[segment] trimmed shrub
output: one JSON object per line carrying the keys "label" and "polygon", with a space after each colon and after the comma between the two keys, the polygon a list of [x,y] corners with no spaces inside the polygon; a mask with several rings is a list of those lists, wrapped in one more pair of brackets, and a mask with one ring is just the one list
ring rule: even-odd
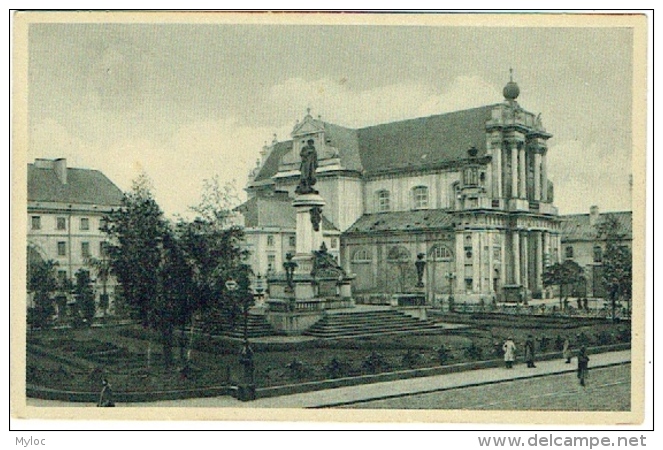
{"label": "trimmed shrub", "polygon": [[389,370],[390,366],[385,357],[380,353],[374,351],[366,357],[362,363],[362,371],[370,374],[374,374]]}
{"label": "trimmed shrub", "polygon": [[474,342],[473,340],[469,346],[465,348],[465,355],[468,359],[473,360],[478,360],[482,358],[483,352],[482,348],[477,345],[475,341]]}
{"label": "trimmed shrub", "polygon": [[336,357],[333,357],[325,366],[324,370],[327,377],[332,379],[337,378],[341,378],[349,375],[351,371],[351,364],[346,361],[342,361]]}
{"label": "trimmed shrub", "polygon": [[439,364],[442,365],[446,364],[448,361],[452,359],[452,357],[451,353],[447,348],[446,346],[442,345],[441,346],[435,349],[435,350]]}

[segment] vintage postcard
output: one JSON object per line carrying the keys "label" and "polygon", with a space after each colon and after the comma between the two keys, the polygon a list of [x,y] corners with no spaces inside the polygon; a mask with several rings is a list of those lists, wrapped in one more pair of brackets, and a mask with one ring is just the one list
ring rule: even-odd
{"label": "vintage postcard", "polygon": [[16,12],[13,18],[12,261],[12,416],[17,418],[139,420],[214,420],[593,425],[641,424],[644,419],[649,314],[644,287],[647,17],[639,14],[248,13],[180,12]]}

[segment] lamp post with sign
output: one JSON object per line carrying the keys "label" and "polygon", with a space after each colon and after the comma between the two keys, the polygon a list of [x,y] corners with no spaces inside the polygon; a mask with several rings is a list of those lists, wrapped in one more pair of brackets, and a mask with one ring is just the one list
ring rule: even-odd
{"label": "lamp post with sign", "polygon": [[229,279],[225,284],[226,288],[234,298],[238,294],[242,303],[243,311],[243,345],[240,354],[240,363],[243,367],[243,371],[240,383],[238,385],[238,400],[245,401],[255,400],[256,387],[254,374],[255,370],[253,352],[249,344],[248,335],[248,312],[250,305],[250,293],[248,289],[244,292],[237,293],[239,285],[235,280]]}

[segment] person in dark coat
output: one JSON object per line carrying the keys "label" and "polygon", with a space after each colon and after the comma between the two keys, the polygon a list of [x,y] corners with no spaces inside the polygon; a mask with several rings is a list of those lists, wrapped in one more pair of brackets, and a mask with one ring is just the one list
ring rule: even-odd
{"label": "person in dark coat", "polygon": [[572,355],[570,347],[570,341],[568,337],[566,337],[563,342],[563,345],[562,354],[566,364],[570,364],[571,362]]}
{"label": "person in dark coat", "polygon": [[581,386],[585,386],[585,381],[587,376],[588,370],[589,357],[586,352],[586,347],[582,346],[578,355],[578,363],[577,376],[579,380]]}
{"label": "person in dark coat", "polygon": [[102,378],[102,389],[100,395],[99,401],[97,405],[99,407],[113,407],[115,406],[114,402],[112,398],[112,391],[110,383],[108,382],[106,378]]}
{"label": "person in dark coat", "polygon": [[534,339],[532,335],[528,335],[528,337],[525,343],[525,359],[528,368],[534,368],[536,367],[534,363],[535,357],[535,343]]}

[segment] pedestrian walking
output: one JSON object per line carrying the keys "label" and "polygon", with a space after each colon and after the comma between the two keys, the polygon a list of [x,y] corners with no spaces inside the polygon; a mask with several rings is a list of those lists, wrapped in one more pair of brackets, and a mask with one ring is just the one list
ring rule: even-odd
{"label": "pedestrian walking", "polygon": [[507,369],[511,369],[515,360],[516,345],[510,336],[504,343],[502,347],[504,358],[505,364]]}
{"label": "pedestrian walking", "polygon": [[110,384],[105,377],[102,380],[102,389],[100,395],[99,401],[97,405],[99,407],[114,407],[115,405],[112,398],[112,389]]}
{"label": "pedestrian walking", "polygon": [[528,368],[536,368],[534,363],[535,357],[535,342],[533,336],[529,334],[525,344],[525,359]]}
{"label": "pedestrian walking", "polygon": [[585,346],[582,346],[578,355],[578,361],[577,376],[579,380],[581,386],[585,386],[585,381],[587,377],[588,373],[588,368],[589,358],[586,352]]}
{"label": "pedestrian walking", "polygon": [[570,349],[570,341],[568,337],[566,337],[563,342],[562,355],[565,360],[566,365],[571,363],[572,353]]}

